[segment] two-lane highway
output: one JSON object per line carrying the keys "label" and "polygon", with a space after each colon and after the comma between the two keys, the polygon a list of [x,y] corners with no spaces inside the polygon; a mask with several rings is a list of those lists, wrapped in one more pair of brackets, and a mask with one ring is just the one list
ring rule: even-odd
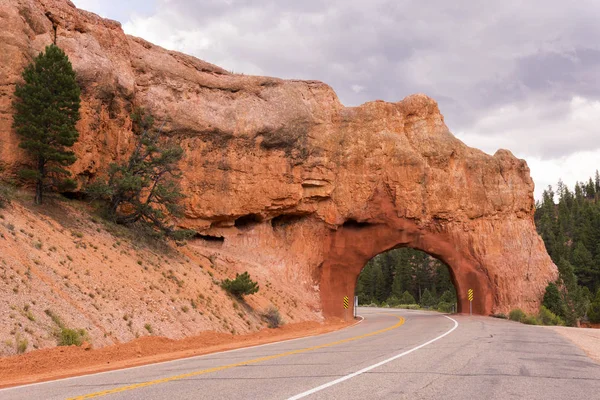
{"label": "two-lane highway", "polygon": [[596,398],[600,392],[600,367],[575,346],[550,329],[481,317],[453,316],[417,311],[363,308],[358,313],[366,318],[362,323],[340,331],[313,337],[128,369],[1,390],[0,399],[63,399],[67,398],[146,399],[379,399],[547,399]]}

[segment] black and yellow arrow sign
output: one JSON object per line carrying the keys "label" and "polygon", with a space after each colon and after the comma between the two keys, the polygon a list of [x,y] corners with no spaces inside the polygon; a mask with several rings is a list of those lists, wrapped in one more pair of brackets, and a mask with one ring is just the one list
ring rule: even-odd
{"label": "black and yellow arrow sign", "polygon": [[348,296],[344,296],[343,301],[343,303],[344,309],[348,309],[349,305],[349,300]]}
{"label": "black and yellow arrow sign", "polygon": [[468,289],[468,299],[469,301],[473,301],[473,289]]}

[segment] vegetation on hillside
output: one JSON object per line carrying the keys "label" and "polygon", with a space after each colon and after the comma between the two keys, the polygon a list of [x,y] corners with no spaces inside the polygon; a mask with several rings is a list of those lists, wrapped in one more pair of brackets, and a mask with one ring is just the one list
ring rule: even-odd
{"label": "vegetation on hillside", "polygon": [[229,293],[237,298],[242,299],[246,295],[250,295],[255,293],[259,291],[259,286],[257,282],[253,281],[250,277],[249,273],[247,271],[241,274],[237,273],[234,280],[226,279],[221,283],[222,288]]}
{"label": "vegetation on hillside", "polygon": [[373,304],[395,306],[415,304],[428,308],[441,308],[445,311],[451,311],[453,306],[456,302],[456,293],[450,279],[450,275],[446,265],[423,252],[408,248],[401,248],[392,250],[378,255],[369,261],[359,276],[356,292],[360,304]]}
{"label": "vegetation on hillside", "polygon": [[136,142],[134,150],[126,162],[109,164],[107,177],[96,181],[87,188],[87,192],[93,197],[105,201],[107,218],[119,224],[131,225],[137,223],[152,227],[160,232],[176,238],[185,238],[196,233],[192,231],[180,230],[169,224],[170,218],[182,215],[180,200],[184,198],[179,182],[181,174],[178,164],[183,156],[183,150],[177,143],[161,141],[161,131],[154,129],[154,119],[142,109],[138,109],[132,116],[133,126]]}
{"label": "vegetation on hillside", "polygon": [[592,322],[600,322],[600,316],[596,312],[596,307],[600,307],[600,175],[597,170],[594,179],[590,178],[585,182],[578,182],[572,190],[559,181],[555,192],[551,186],[543,192],[542,200],[537,203],[535,217],[537,229],[544,241],[547,250],[559,270],[559,279],[547,287],[543,302],[544,306],[563,320],[569,325],[575,325],[577,320],[588,319]]}
{"label": "vegetation on hillside", "polygon": [[35,202],[40,205],[43,201],[43,193],[50,188],[65,191],[73,189],[77,184],[70,178],[70,172],[64,168],[76,162],[75,152],[68,150],[77,140],[79,135],[76,128],[76,124],[80,117],[80,89],[76,81],[76,75],[66,54],[57,45],[50,45],[27,66],[22,74],[24,83],[17,84],[13,105],[15,112],[13,118],[13,127],[21,139],[20,146],[30,157],[31,165],[19,171],[21,178],[33,181],[36,189]]}
{"label": "vegetation on hillside", "polygon": [[[4,208],[10,201],[11,197],[13,196],[14,188],[10,185],[4,182],[0,181],[0,208]],[[0,172],[2,171],[0,168]]]}

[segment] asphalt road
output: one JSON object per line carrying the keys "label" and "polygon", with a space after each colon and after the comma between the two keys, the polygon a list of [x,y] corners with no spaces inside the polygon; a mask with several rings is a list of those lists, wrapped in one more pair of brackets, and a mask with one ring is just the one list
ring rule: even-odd
{"label": "asphalt road", "polygon": [[129,369],[0,390],[0,399],[54,399],[77,398],[135,399],[458,399],[600,399],[600,367],[574,345],[550,329],[483,317],[451,316],[417,311],[364,308],[358,311],[365,318],[363,322],[350,328],[319,336]]}

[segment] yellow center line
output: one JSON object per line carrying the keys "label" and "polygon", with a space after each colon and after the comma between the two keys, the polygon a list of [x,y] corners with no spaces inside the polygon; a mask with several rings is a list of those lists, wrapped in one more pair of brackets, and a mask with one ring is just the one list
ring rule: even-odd
{"label": "yellow center line", "polygon": [[376,331],[361,335],[329,343],[282,353],[258,358],[227,365],[196,371],[188,373],[135,384],[120,387],[79,396],[67,400],[81,400],[94,398],[155,385],[184,379],[201,375],[225,370],[237,367],[258,363],[292,355],[298,354],[334,346],[354,341],[368,337],[384,333],[397,328],[404,324],[405,318],[394,315],[392,315],[400,320],[395,325]]}

